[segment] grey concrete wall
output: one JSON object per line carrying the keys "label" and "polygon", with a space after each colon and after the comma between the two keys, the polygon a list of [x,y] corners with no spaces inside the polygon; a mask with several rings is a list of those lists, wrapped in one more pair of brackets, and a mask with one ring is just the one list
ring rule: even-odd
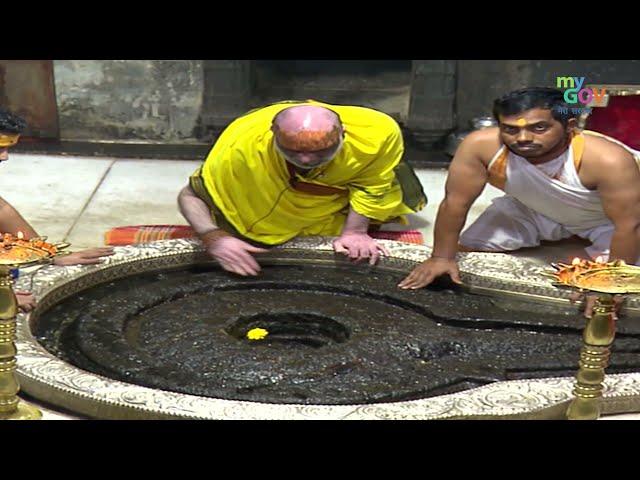
{"label": "grey concrete wall", "polygon": [[196,141],[195,131],[201,111],[203,92],[203,80],[202,61],[198,60],[61,60],[54,62],[54,72],[61,138],[72,140],[134,140],[172,143],[176,141],[185,142]]}
{"label": "grey concrete wall", "polygon": [[[493,99],[509,91],[529,85],[555,85],[555,76],[585,76],[588,83],[619,83],[640,84],[640,60],[478,60],[414,61],[413,71],[409,71],[408,62],[394,61],[259,61],[252,64],[253,78],[240,82],[231,67],[239,61],[159,60],[64,60],[53,62],[61,138],[71,140],[126,140],[162,143],[189,143],[204,139],[208,124],[227,123],[226,116],[234,117],[249,107],[283,99],[313,97],[330,102],[364,104],[380,109],[411,125],[417,131],[427,130],[431,140],[452,128],[467,129],[471,118],[491,113]],[[242,108],[231,109],[223,100],[236,90],[243,95]],[[417,75],[429,65],[452,64],[446,71]],[[432,80],[423,85],[420,81],[428,77]],[[410,97],[410,83],[416,83]],[[429,102],[421,101],[429,93]],[[233,106],[238,100],[231,95]],[[439,84],[446,80],[446,89]]]}
{"label": "grey concrete wall", "polygon": [[528,86],[555,86],[556,76],[585,76],[585,83],[626,84],[640,84],[640,60],[634,60],[458,60],[458,69],[456,108],[457,124],[459,129],[468,129],[470,119],[477,116],[491,114],[493,100],[509,91]]}
{"label": "grey concrete wall", "polygon": [[499,60],[495,61],[479,60],[458,60],[457,65],[457,73],[456,118],[457,128],[461,130],[468,130],[470,120],[475,117],[487,115],[491,115],[493,100],[507,92],[530,85],[533,76],[532,72],[533,66],[530,60]]}

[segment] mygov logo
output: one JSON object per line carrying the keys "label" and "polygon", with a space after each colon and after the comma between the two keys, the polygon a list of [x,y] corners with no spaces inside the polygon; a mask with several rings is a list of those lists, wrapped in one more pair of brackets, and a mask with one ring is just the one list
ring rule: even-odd
{"label": "mygov logo", "polygon": [[564,99],[567,104],[574,104],[579,102],[585,105],[591,104],[593,100],[597,104],[601,103],[606,94],[606,88],[601,88],[599,92],[597,88],[583,88],[585,77],[556,77],[556,88],[565,88]]}

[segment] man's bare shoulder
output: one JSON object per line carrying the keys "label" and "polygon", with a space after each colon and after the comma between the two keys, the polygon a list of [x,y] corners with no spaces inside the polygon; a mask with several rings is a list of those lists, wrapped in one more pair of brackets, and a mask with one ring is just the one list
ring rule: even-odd
{"label": "man's bare shoulder", "polygon": [[583,157],[583,166],[590,169],[611,168],[619,168],[631,165],[635,163],[635,159],[631,153],[621,146],[605,138],[593,135],[585,134],[585,145]]}
{"label": "man's bare shoulder", "polygon": [[481,160],[484,164],[488,163],[502,146],[500,139],[498,126],[475,131],[466,136],[459,148],[457,152],[466,153],[471,153]]}

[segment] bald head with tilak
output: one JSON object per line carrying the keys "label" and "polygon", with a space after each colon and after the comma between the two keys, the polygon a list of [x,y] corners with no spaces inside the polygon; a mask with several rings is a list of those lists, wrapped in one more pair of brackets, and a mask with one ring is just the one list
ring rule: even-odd
{"label": "bald head with tilak", "polygon": [[272,127],[277,148],[287,161],[303,169],[311,169],[326,163],[333,159],[340,149],[344,135],[344,130],[339,117],[336,113],[324,107],[311,105],[298,105],[283,110],[274,117]]}

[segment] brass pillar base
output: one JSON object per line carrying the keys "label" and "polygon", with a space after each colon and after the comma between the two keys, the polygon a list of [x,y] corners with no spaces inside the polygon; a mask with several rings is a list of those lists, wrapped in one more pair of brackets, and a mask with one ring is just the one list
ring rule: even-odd
{"label": "brass pillar base", "polygon": [[5,414],[0,413],[0,420],[37,420],[42,418],[42,413],[39,409],[32,405],[21,400],[20,400],[15,411],[11,413]]}
{"label": "brass pillar base", "polygon": [[599,398],[595,399],[587,399],[578,397],[573,400],[566,411],[567,419],[572,420],[597,420],[600,416],[601,411],[600,406]]}

